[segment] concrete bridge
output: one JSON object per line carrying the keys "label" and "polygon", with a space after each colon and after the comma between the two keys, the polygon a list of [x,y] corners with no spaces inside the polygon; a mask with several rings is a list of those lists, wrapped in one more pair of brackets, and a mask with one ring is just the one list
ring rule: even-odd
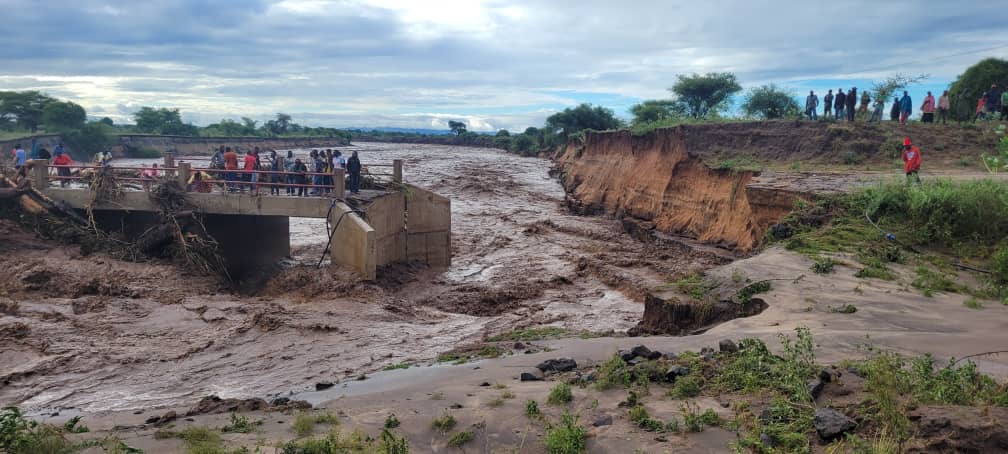
{"label": "concrete bridge", "polygon": [[[395,190],[362,190],[361,194],[347,197],[343,190],[344,172],[339,168],[333,174],[332,193],[328,196],[301,197],[269,195],[268,188],[257,193],[205,192],[186,192],[186,199],[201,216],[207,231],[221,246],[230,272],[237,276],[274,264],[290,255],[289,217],[326,218],[331,230],[330,264],[357,271],[363,279],[374,279],[380,267],[397,262],[418,261],[434,267],[447,267],[451,262],[450,199],[402,181],[402,161],[395,161],[391,175]],[[114,200],[97,202],[91,208],[97,224],[105,230],[122,232],[126,237],[136,237],[160,222],[158,204],[143,190],[125,190]],[[33,161],[31,171],[32,184],[47,196],[83,211],[91,201],[91,190],[85,187],[60,187],[56,180],[79,180],[81,177],[55,177],[50,174],[48,161]],[[165,173],[161,178],[177,178],[186,188],[190,173],[208,169],[192,169],[187,162],[175,166],[169,156],[158,170]],[[118,171],[140,171],[135,168],[125,168]],[[87,169],[96,166],[72,166]]]}

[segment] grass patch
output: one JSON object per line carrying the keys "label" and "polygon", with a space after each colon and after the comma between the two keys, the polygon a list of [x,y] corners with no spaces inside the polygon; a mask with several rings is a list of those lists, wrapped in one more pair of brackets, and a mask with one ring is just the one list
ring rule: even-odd
{"label": "grass patch", "polygon": [[762,170],[763,166],[753,158],[748,156],[740,156],[732,158],[724,159],[715,164],[714,169],[719,170],[728,170],[734,172],[744,172],[748,171],[752,172]]}
{"label": "grass patch", "polygon": [[653,418],[649,415],[646,409],[641,405],[636,405],[631,408],[628,416],[630,420],[638,427],[645,430],[655,432],[678,432],[679,428],[678,421],[674,419],[668,422]]}
{"label": "grass patch", "polygon": [[697,405],[684,402],[680,406],[680,410],[683,416],[684,421],[683,425],[686,431],[691,432],[702,432],[705,426],[717,426],[721,424],[721,418],[712,409],[708,409],[701,413]]}
{"label": "grass patch", "polygon": [[565,329],[556,327],[541,327],[537,328],[528,328],[514,331],[493,336],[487,339],[490,342],[515,341],[533,341],[538,340],[553,339],[572,336],[574,334]]}
{"label": "grass patch", "polygon": [[331,413],[300,413],[296,415],[293,425],[293,429],[299,437],[307,436],[312,434],[316,425],[321,424],[325,424],[338,425],[340,422],[337,416]]}
{"label": "grass patch", "polygon": [[619,354],[614,354],[612,358],[602,365],[599,369],[598,376],[596,380],[595,387],[599,390],[609,389],[617,386],[628,387],[631,385],[633,378],[633,373],[628,365]]}
{"label": "grass patch", "polygon": [[400,362],[400,363],[388,365],[383,368],[385,371],[401,369],[407,369],[412,366],[412,363],[408,362]]}
{"label": "grass patch", "polygon": [[527,400],[525,407],[525,415],[529,418],[538,418],[541,414],[539,409],[538,404],[535,400]]}
{"label": "grass patch", "polygon": [[451,437],[450,437],[447,443],[448,447],[458,448],[468,443],[474,439],[475,435],[473,431],[463,431],[456,433]]}
{"label": "grass patch", "polygon": [[963,301],[963,306],[972,309],[983,309],[984,307],[982,303],[974,297],[970,297]]}
{"label": "grass patch", "polygon": [[250,433],[254,431],[257,426],[262,424],[262,421],[254,421],[246,416],[231,412],[229,424],[223,427],[220,431],[227,433]]}
{"label": "grass patch", "polygon": [[936,292],[962,293],[970,291],[967,287],[958,284],[952,280],[953,275],[933,270],[925,265],[920,265],[915,269],[916,277],[910,284],[915,288],[920,289],[925,296],[930,297]]}
{"label": "grass patch", "polygon": [[569,384],[561,382],[552,388],[548,397],[547,403],[553,405],[563,405],[572,401],[573,397],[571,388]]}
{"label": "grass patch", "polygon": [[395,414],[391,414],[386,417],[383,426],[386,429],[393,429],[399,427],[400,423],[398,419]]}
{"label": "grass patch", "polygon": [[561,424],[550,424],[547,429],[544,442],[547,454],[580,454],[586,452],[586,443],[585,439],[586,431],[583,427],[578,424],[578,418],[566,412],[561,417]]}
{"label": "grass patch", "polygon": [[857,308],[851,304],[846,304],[836,307],[830,307],[830,312],[835,313],[848,314],[852,314],[857,312]]}
{"label": "grass patch", "polygon": [[834,271],[834,267],[836,263],[832,258],[826,257],[822,257],[820,258],[816,258],[811,268],[812,271],[817,274],[829,274]]}
{"label": "grass patch", "polygon": [[390,454],[409,454],[408,441],[403,437],[397,436],[388,429],[383,429],[377,440],[358,429],[349,433],[345,433],[335,430],[322,437],[290,441],[279,446],[277,452],[283,454],[317,454],[340,453],[367,453]]}
{"label": "grass patch", "polygon": [[674,398],[680,399],[694,397],[699,395],[703,384],[703,379],[701,375],[697,374],[691,374],[683,377],[679,377],[674,384],[672,388],[668,390],[667,395]]}
{"label": "grass patch", "polygon": [[773,289],[770,281],[765,280],[763,281],[758,281],[745,286],[738,290],[736,296],[740,303],[744,304],[749,303],[754,295],[768,292]]}
{"label": "grass patch", "polygon": [[453,428],[454,428],[457,423],[456,419],[450,414],[445,413],[441,416],[436,418],[432,421],[432,427],[443,434],[445,434]]}
{"label": "grass patch", "polygon": [[65,453],[78,451],[65,437],[62,428],[46,424],[42,424],[25,418],[17,407],[7,407],[0,410],[0,452],[7,454]]}
{"label": "grass patch", "polygon": [[89,432],[89,428],[87,426],[80,424],[82,417],[80,416],[75,416],[70,419],[63,424],[63,430],[69,433],[85,433]]}
{"label": "grass patch", "polygon": [[707,281],[702,274],[696,273],[692,273],[678,280],[673,283],[678,290],[696,300],[703,300],[709,292],[718,286],[717,283]]}

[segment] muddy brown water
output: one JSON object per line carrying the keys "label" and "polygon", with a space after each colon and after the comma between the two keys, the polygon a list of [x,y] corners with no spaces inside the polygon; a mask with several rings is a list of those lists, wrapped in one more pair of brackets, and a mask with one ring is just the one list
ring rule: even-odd
{"label": "muddy brown water", "polygon": [[340,382],[399,363],[432,364],[438,354],[487,336],[529,326],[555,326],[575,331],[624,332],[641,320],[644,296],[652,289],[693,270],[709,267],[725,259],[686,248],[661,248],[629,238],[615,219],[570,215],[563,207],[564,190],[548,173],[551,162],[537,158],[524,158],[492,150],[433,145],[360,143],[342,150],[357,150],[365,164],[403,158],[405,179],[452,198],[453,264],[447,271],[400,267],[388,271],[375,283],[358,283],[351,275],[312,268],[325,244],[324,220],[291,219],[291,240],[296,263],[276,276],[260,295],[237,295],[226,291],[206,276],[192,276],[164,263],[130,264],[99,256],[82,256],[71,248],[42,241],[3,225],[3,233],[20,240],[10,243],[0,263],[9,270],[0,281],[0,301],[13,301],[18,307],[0,314],[0,405],[18,404],[35,415],[68,408],[84,412],[143,409],[191,404],[207,394],[241,398],[286,395],[312,389],[317,382]]}

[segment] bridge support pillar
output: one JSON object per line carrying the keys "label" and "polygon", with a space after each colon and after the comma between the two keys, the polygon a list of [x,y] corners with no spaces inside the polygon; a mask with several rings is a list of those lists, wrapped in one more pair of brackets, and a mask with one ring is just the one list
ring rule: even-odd
{"label": "bridge support pillar", "polygon": [[237,278],[275,265],[283,259],[290,256],[290,245],[289,218],[284,216],[232,215],[203,214],[202,218],[206,230],[219,244],[224,254],[225,263],[232,277]]}

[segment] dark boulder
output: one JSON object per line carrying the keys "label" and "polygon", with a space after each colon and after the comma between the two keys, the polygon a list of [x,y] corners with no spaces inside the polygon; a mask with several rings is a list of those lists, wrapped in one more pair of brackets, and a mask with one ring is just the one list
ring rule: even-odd
{"label": "dark boulder", "polygon": [[721,339],[719,342],[719,348],[720,352],[725,353],[734,353],[738,351],[738,347],[735,342],[730,339]]}
{"label": "dark boulder", "polygon": [[536,368],[546,373],[564,372],[573,370],[577,368],[577,362],[571,358],[563,357],[564,358],[549,359],[537,365]]}
{"label": "dark boulder", "polygon": [[857,427],[856,421],[835,410],[827,408],[818,408],[815,413],[813,424],[820,438],[826,441],[830,441],[840,436]]}

